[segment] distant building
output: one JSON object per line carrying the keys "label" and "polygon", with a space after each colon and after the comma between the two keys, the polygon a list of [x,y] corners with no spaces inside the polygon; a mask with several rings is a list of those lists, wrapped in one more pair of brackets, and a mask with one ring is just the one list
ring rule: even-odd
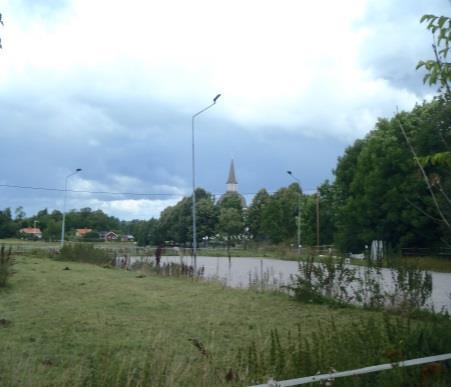
{"label": "distant building", "polygon": [[122,235],[121,240],[123,241],[127,241],[131,242],[135,241],[135,239],[133,235]]}
{"label": "distant building", "polygon": [[42,238],[42,233],[40,229],[39,228],[31,227],[27,227],[29,228],[24,228],[20,229],[20,232],[21,236],[29,238],[40,239]]}
{"label": "distant building", "polygon": [[239,193],[237,188],[238,184],[235,173],[234,163],[233,159],[230,165],[228,177],[226,184],[226,192],[219,198],[218,203],[220,203],[227,197],[233,195],[237,196],[240,199],[242,207],[245,208],[247,207],[246,202],[244,197]]}
{"label": "distant building", "polygon": [[99,233],[99,235],[100,239],[104,239],[106,241],[114,241],[119,239],[119,235],[112,231],[103,231]]}
{"label": "distant building", "polygon": [[91,232],[92,232],[92,229],[88,228],[82,228],[80,229],[76,229],[75,236],[78,237],[82,237]]}

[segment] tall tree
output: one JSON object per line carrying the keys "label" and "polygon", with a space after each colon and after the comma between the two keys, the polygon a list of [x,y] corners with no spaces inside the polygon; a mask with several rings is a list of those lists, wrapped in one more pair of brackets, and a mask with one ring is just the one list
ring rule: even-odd
{"label": "tall tree", "polygon": [[[183,198],[183,199],[174,206],[166,208],[161,214],[159,221],[159,230],[162,238],[166,241],[171,241],[180,244],[189,244],[192,240],[192,197]],[[213,195],[201,188],[196,188],[196,206],[197,234],[198,242],[205,237],[214,235],[214,231],[216,224],[217,215],[214,206],[214,200]]]}
{"label": "tall tree", "polygon": [[231,207],[222,207],[220,210],[218,227],[218,231],[223,240],[226,242],[227,250],[230,258],[230,247],[233,245],[234,241],[238,241],[244,230],[244,224],[242,214],[237,208]]}
{"label": "tall tree", "polygon": [[17,225],[12,218],[11,208],[7,208],[2,211],[0,211],[0,238],[8,238],[16,236],[18,229]]}
{"label": "tall tree", "polygon": [[[340,248],[351,250],[360,250],[374,239],[382,239],[396,246],[429,246],[439,242],[445,237],[426,186],[418,172],[416,161],[412,156],[399,128],[399,120],[403,121],[403,126],[417,152],[418,157],[435,152],[442,147],[442,142],[433,129],[438,120],[445,119],[450,126],[451,116],[446,118],[441,115],[442,105],[437,100],[416,107],[410,112],[403,112],[390,120],[380,119],[374,130],[368,134],[364,140],[360,140],[350,147],[339,161],[335,172],[336,176],[334,187],[337,199],[336,232],[335,239]],[[450,132],[447,139],[451,141]]]}
{"label": "tall tree", "polygon": [[297,232],[297,226],[298,206],[300,198],[301,209],[304,208],[304,197],[298,183],[293,183],[287,188],[282,188],[273,194],[268,204],[263,208],[262,215],[262,231],[272,243],[279,243],[285,241],[290,241],[295,244]]}
{"label": "tall tree", "polygon": [[263,212],[265,207],[269,205],[271,198],[269,194],[266,189],[261,189],[255,196],[252,201],[248,209],[247,218],[247,225],[249,228],[249,232],[253,239],[257,241],[262,241],[268,239],[268,235],[264,232],[263,223]]}

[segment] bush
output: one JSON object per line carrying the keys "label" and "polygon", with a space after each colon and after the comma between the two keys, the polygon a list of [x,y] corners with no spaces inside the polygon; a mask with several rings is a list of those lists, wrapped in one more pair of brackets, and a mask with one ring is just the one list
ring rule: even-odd
{"label": "bush", "polygon": [[112,252],[104,249],[99,249],[95,248],[93,244],[83,243],[79,243],[75,244],[66,244],[61,248],[60,252],[59,259],[64,260],[97,264],[100,265],[111,264],[115,257]]}
{"label": "bush", "polygon": [[391,269],[392,281],[392,289],[386,287],[380,266],[370,264],[366,267],[360,269],[346,264],[344,259],[336,261],[330,257],[323,262],[314,262],[313,257],[299,263],[299,273],[291,278],[295,281],[286,288],[292,291],[295,298],[302,302],[337,305],[360,305],[367,308],[376,309],[388,309],[403,312],[411,312],[423,309],[430,309],[429,301],[432,293],[432,278],[430,274],[414,267],[401,266]]}

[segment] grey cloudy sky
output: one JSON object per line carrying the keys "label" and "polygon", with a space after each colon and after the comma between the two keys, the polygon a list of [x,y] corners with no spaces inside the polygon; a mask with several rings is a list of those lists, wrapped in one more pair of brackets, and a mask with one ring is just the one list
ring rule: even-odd
{"label": "grey cloudy sky", "polygon": [[[4,49],[0,51],[0,141],[1,145],[0,184],[63,189],[66,176],[77,167],[84,170],[69,180],[69,189],[90,192],[68,194],[68,208],[91,207],[125,219],[158,217],[160,211],[191,192],[191,115],[208,105],[217,93],[223,94],[216,106],[198,117],[196,124],[197,185],[218,194],[224,191],[230,159],[234,158],[240,192],[252,194],[263,188],[273,191],[292,182],[285,171],[289,169],[301,179],[304,190],[310,191],[326,179],[330,179],[338,157],[348,145],[372,129],[378,117],[390,117],[396,108],[409,109],[435,92],[422,84],[422,73],[415,71],[416,61],[431,57],[431,35],[418,21],[424,13],[450,15],[451,6],[449,0],[341,0],[300,1],[296,0],[159,0],[0,0],[0,8],[5,24],[0,30]],[[41,208],[62,209],[63,192],[3,187],[0,191],[2,208],[23,206],[29,216]],[[161,194],[154,196],[112,195],[93,193],[98,191]]]}

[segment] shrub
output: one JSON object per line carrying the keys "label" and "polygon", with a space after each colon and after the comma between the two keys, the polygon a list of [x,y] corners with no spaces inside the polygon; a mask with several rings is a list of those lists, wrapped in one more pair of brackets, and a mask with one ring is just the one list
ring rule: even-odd
{"label": "shrub", "polygon": [[100,265],[111,264],[114,259],[113,253],[107,250],[95,248],[93,244],[83,243],[78,243],[76,244],[66,244],[61,248],[60,252],[59,259],[64,260],[97,264]]}
{"label": "shrub", "polygon": [[203,266],[195,269],[192,265],[181,264],[173,262],[164,263],[160,265],[156,265],[152,262],[142,262],[136,261],[132,266],[133,269],[139,269],[153,273],[162,276],[181,277],[185,277],[197,279],[201,279],[203,277],[205,268]]}
{"label": "shrub", "polygon": [[432,293],[432,278],[430,274],[414,267],[401,266],[391,269],[392,286],[387,288],[380,266],[370,264],[364,268],[359,268],[346,265],[344,260],[335,261],[330,257],[323,262],[314,262],[312,258],[300,262],[298,273],[292,277],[293,284],[286,287],[292,291],[296,299],[303,302],[320,303],[325,303],[333,305],[359,305],[373,309],[381,309],[386,308],[403,312],[411,312],[425,308],[430,308],[428,302]]}

